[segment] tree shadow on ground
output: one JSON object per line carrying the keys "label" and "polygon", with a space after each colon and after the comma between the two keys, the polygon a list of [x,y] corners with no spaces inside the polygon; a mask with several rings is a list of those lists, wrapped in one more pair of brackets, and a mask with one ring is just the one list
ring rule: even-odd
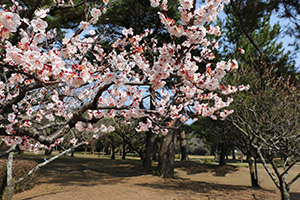
{"label": "tree shadow on ground", "polygon": [[[189,193],[196,193],[200,196],[206,196],[209,200],[210,198],[217,199],[262,199],[268,199],[269,198],[265,195],[275,192],[271,190],[261,189],[256,189],[246,186],[242,186],[222,184],[204,182],[200,181],[193,181],[185,179],[165,179],[165,182],[147,183],[137,184],[135,185],[157,189],[165,190],[166,192],[171,191],[177,191],[178,193],[182,192]],[[243,192],[244,196],[239,196]]]}
{"label": "tree shadow on ground", "polygon": [[[61,192],[49,192],[49,193],[38,195],[32,196],[28,198],[24,198],[23,200],[30,200],[36,198],[46,197],[47,196],[57,194]],[[63,192],[72,191],[70,190],[66,190]]]}
{"label": "tree shadow on ground", "polygon": [[[61,158],[52,162],[40,169],[39,174],[38,184],[47,183],[59,184],[62,186],[72,185],[76,184],[82,186],[90,186],[100,184],[115,184],[127,178],[132,177],[150,174],[152,174],[152,169],[147,169],[141,166],[141,162],[137,160],[112,160],[106,159],[88,158],[66,157],[61,157]],[[43,161],[39,158],[32,158],[39,163]]]}
{"label": "tree shadow on ground", "polygon": [[295,192],[291,192],[290,195],[291,200],[299,200],[300,198],[300,193]]}
{"label": "tree shadow on ground", "polygon": [[186,172],[188,175],[200,173],[205,173],[210,172],[215,176],[224,176],[228,173],[230,173],[238,171],[238,167],[230,165],[220,166],[217,165],[203,164],[197,162],[191,161],[181,161],[175,163],[175,168],[179,169]]}

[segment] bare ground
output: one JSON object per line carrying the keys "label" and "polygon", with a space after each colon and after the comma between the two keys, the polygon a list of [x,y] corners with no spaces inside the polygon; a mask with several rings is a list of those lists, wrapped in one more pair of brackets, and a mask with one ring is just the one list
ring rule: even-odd
{"label": "bare ground", "polygon": [[[207,199],[226,200],[232,199],[237,200],[275,200],[280,199],[280,195],[267,175],[262,168],[259,168],[260,182],[264,189],[254,189],[250,187],[250,181],[248,169],[244,167],[226,166],[221,168],[217,166],[208,165],[204,165],[194,162],[176,162],[175,179],[163,179],[157,176],[152,175],[152,169],[148,170],[143,168],[140,161],[136,160],[113,160],[94,158],[76,158],[65,157],[49,164],[40,170],[37,184],[33,189],[14,195],[13,200],[91,200],[161,200],[205,200]],[[300,183],[299,179],[292,188],[292,199],[296,200],[300,198]],[[300,169],[297,165],[296,171]]]}

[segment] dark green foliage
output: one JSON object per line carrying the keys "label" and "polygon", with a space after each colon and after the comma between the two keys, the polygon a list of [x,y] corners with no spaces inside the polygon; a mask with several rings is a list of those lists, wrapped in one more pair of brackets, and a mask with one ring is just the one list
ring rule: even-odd
{"label": "dark green foliage", "polygon": [[[229,4],[225,7],[226,19],[219,23],[223,32],[222,41],[224,44],[224,48],[222,54],[225,57],[230,57],[233,53],[235,59],[238,59],[243,66],[251,66],[253,70],[260,74],[264,72],[265,68],[273,68],[274,75],[287,77],[291,75],[295,78],[295,62],[293,59],[291,52],[286,52],[283,48],[282,43],[277,41],[279,38],[282,31],[279,23],[272,26],[270,23],[270,18],[272,13],[269,4],[257,0],[255,1],[240,1],[233,4]],[[238,48],[241,48],[245,50],[245,54],[243,55],[238,52]],[[244,84],[243,82],[238,84]]]}
{"label": "dark green foliage", "polygon": [[[258,24],[260,23],[258,19],[262,19],[266,15],[271,13],[281,19],[285,21],[284,26],[282,31],[281,29],[281,37],[288,35],[294,40],[291,44],[295,47],[295,50],[299,51],[299,44],[298,40],[300,37],[300,1],[296,0],[275,0],[277,1],[271,0],[232,0],[233,4],[242,15],[243,18],[242,21],[244,24],[248,24],[246,28],[248,32],[251,32],[261,25]],[[240,33],[237,28],[236,33]],[[228,10],[224,10],[228,13]]]}
{"label": "dark green foliage", "polygon": [[[121,32],[122,28],[132,28],[135,34],[143,33],[147,29],[153,29],[154,31],[153,35],[165,35],[166,33],[164,28],[160,22],[160,21],[157,13],[160,9],[151,7],[149,0],[142,0],[138,1],[134,0],[119,0],[110,3],[108,11],[105,15],[105,18],[102,18],[98,23],[102,25],[104,24],[108,26],[107,30],[109,33],[113,33],[121,35],[123,34]],[[175,19],[180,19],[177,11],[177,0],[173,0],[168,2],[168,16]]]}

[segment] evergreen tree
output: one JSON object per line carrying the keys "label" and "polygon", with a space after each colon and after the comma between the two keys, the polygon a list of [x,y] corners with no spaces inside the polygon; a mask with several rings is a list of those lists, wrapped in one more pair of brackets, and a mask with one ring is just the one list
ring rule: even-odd
{"label": "evergreen tree", "polygon": [[[282,43],[277,41],[279,39],[281,31],[282,31],[279,23],[277,23],[272,26],[270,20],[272,14],[272,10],[270,10],[270,4],[265,3],[258,0],[253,1],[245,1],[233,2],[225,7],[226,18],[220,24],[222,27],[223,33],[222,37],[223,47],[223,56],[228,56],[235,54],[235,58],[239,59],[240,63],[244,65],[252,65],[257,73],[263,73],[265,67],[272,67],[276,75],[285,77],[294,76],[296,71],[294,57],[291,56],[291,52],[284,50]],[[246,54],[235,53],[238,49],[244,49]]]}

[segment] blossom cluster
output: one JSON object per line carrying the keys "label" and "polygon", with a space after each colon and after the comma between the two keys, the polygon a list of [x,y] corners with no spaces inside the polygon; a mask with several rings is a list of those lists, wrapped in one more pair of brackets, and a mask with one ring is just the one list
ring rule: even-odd
{"label": "blossom cluster", "polygon": [[[181,17],[181,21],[176,21],[167,16],[167,0],[150,0],[150,6],[162,8],[158,15],[169,35],[172,42],[161,44],[153,37],[150,42],[146,38],[151,37],[153,30],[147,30],[143,33],[135,35],[132,29],[122,29],[123,36],[114,41],[109,52],[98,43],[102,36],[96,31],[91,30],[100,17],[104,16],[109,2],[104,0],[104,5],[94,7],[90,9],[89,18],[81,22],[77,32],[71,37],[65,36],[60,47],[55,45],[56,31],[48,29],[47,16],[50,9],[41,9],[35,12],[35,17],[30,20],[21,18],[17,11],[6,9],[0,12],[0,39],[2,43],[1,47],[5,56],[1,57],[0,64],[7,73],[7,80],[0,81],[1,119],[1,125],[9,136],[5,139],[6,143],[11,145],[13,137],[19,145],[29,137],[33,137],[42,143],[53,143],[59,138],[63,138],[73,128],[80,132],[91,132],[96,139],[98,132],[106,133],[114,131],[114,127],[92,123],[93,120],[121,116],[126,120],[135,119],[141,119],[136,131],[151,131],[166,135],[169,129],[174,128],[174,121],[179,120],[181,125],[191,117],[204,116],[223,119],[234,110],[223,110],[231,104],[233,98],[228,98],[225,102],[220,96],[247,89],[247,85],[236,87],[222,85],[222,79],[227,73],[237,68],[239,63],[235,60],[220,61],[215,64],[209,61],[214,59],[213,50],[218,49],[218,42],[207,39],[213,36],[219,37],[221,33],[219,26],[206,26],[207,23],[213,22],[227,0],[206,0],[206,4],[196,9],[192,0],[180,0],[179,12]],[[18,32],[21,38],[17,44],[10,42],[11,36]],[[85,30],[90,30],[90,37],[84,37],[80,34]],[[207,65],[203,73],[198,70],[200,65]],[[24,149],[35,149],[38,145],[34,143],[34,147],[20,146]],[[61,1],[55,1],[58,6],[65,3]],[[77,138],[72,138],[71,143],[77,143]],[[166,84],[171,82],[175,82],[171,88]],[[197,51],[201,52],[197,56],[191,51]],[[19,135],[27,138],[21,140]],[[153,57],[147,56],[149,51]],[[46,132],[42,137],[40,132]],[[175,40],[179,37],[183,40]],[[92,60],[89,56],[93,55]]]}

